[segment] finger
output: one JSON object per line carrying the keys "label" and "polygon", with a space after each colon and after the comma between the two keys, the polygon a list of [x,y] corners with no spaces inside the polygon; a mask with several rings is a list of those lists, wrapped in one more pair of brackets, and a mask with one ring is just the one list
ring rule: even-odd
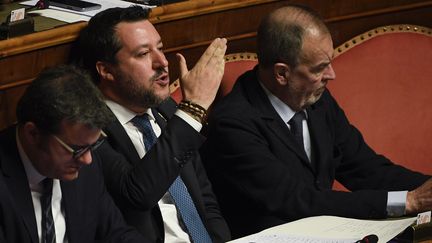
{"label": "finger", "polygon": [[180,77],[182,77],[187,74],[188,71],[187,64],[186,60],[182,54],[178,53],[176,55],[179,62],[179,65]]}
{"label": "finger", "polygon": [[212,57],[212,58],[209,59],[209,61],[208,65],[212,67],[215,67],[222,68],[222,72],[225,64],[224,62],[224,58],[226,51],[227,47],[226,44],[226,40],[221,42],[221,46],[218,48],[217,49]]}
{"label": "finger", "polygon": [[223,61],[226,51],[227,47],[226,43],[226,39],[224,38],[218,43],[219,45],[213,54],[209,61],[209,63],[210,65],[212,61]]}
{"label": "finger", "polygon": [[222,40],[224,41],[221,42],[221,46],[219,49],[218,47],[217,54],[220,55],[224,56],[226,52],[227,48],[227,41],[224,37]]}
{"label": "finger", "polygon": [[214,54],[214,53],[218,48],[220,40],[220,38],[216,38],[216,39],[212,41],[212,42],[208,47],[201,57],[200,58],[197,63],[197,65],[202,64],[200,65],[204,65],[208,63],[210,59]]}

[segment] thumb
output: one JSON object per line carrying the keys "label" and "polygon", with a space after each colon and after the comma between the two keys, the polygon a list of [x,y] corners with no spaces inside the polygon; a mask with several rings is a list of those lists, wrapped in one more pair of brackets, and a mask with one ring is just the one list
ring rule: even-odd
{"label": "thumb", "polygon": [[185,59],[183,55],[179,53],[176,54],[176,55],[179,62],[180,76],[181,77],[183,77],[188,71],[187,64]]}

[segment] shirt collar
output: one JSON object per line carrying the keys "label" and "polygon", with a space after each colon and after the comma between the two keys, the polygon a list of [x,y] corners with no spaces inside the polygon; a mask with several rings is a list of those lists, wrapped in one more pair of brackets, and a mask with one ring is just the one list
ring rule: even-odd
{"label": "shirt collar", "polygon": [[17,126],[16,133],[16,139],[19,155],[23,164],[27,177],[29,183],[31,188],[36,187],[42,180],[46,178],[47,177],[42,175],[34,168],[33,164],[28,157],[23,148],[20,139],[18,135],[18,128]]}
{"label": "shirt collar", "polygon": [[[261,86],[266,94],[270,101],[270,102],[278,114],[282,119],[285,123],[286,122],[290,121],[293,116],[294,116],[296,112],[294,111],[286,104],[273,94],[263,85],[261,81],[259,81],[260,86]],[[307,120],[308,116],[306,110],[302,111],[305,113]]]}
{"label": "shirt collar", "polygon": [[[135,116],[139,115],[141,114],[136,113],[117,103],[111,100],[105,100],[105,101],[107,105],[111,110],[117,118],[122,125],[124,125],[130,122]],[[151,120],[155,120],[154,116],[151,109],[152,108],[148,108],[145,113],[149,114],[149,119]]]}

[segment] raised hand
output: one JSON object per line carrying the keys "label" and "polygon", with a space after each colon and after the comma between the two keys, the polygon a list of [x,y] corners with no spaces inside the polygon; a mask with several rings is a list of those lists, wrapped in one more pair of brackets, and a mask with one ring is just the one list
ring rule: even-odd
{"label": "raised hand", "polygon": [[200,58],[194,67],[190,70],[188,70],[186,61],[182,54],[176,54],[179,60],[180,72],[180,86],[182,90],[183,99],[190,101],[199,105],[206,109],[211,105],[215,97],[221,81],[224,71],[225,64],[224,61],[224,56],[226,51],[227,45],[226,46],[227,40],[224,38],[218,38],[213,41]]}

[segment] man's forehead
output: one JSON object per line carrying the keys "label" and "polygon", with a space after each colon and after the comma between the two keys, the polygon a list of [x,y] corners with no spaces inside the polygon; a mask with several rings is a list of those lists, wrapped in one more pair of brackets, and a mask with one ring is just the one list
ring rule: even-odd
{"label": "man's forehead", "polygon": [[333,43],[330,34],[324,34],[319,35],[304,35],[300,58],[305,62],[321,62],[330,61],[333,59],[334,53]]}
{"label": "man's forehead", "polygon": [[147,20],[141,20],[143,21],[131,22],[123,22],[118,24],[116,28],[117,38],[121,41],[123,45],[131,45],[135,47],[143,46],[152,44],[156,43],[157,44],[162,43],[161,38],[159,34],[152,24]]}
{"label": "man's forehead", "polygon": [[72,135],[76,134],[75,133],[75,132],[84,133],[88,133],[100,131],[101,129],[94,127],[87,123],[86,122],[78,121],[71,119],[63,119],[59,125],[59,134],[66,134],[70,133]]}
{"label": "man's forehead", "polygon": [[150,34],[154,34],[159,35],[159,34],[151,22],[147,20],[138,20],[140,21],[126,22],[126,21],[118,23],[115,28],[117,33],[126,34],[145,33]]}

